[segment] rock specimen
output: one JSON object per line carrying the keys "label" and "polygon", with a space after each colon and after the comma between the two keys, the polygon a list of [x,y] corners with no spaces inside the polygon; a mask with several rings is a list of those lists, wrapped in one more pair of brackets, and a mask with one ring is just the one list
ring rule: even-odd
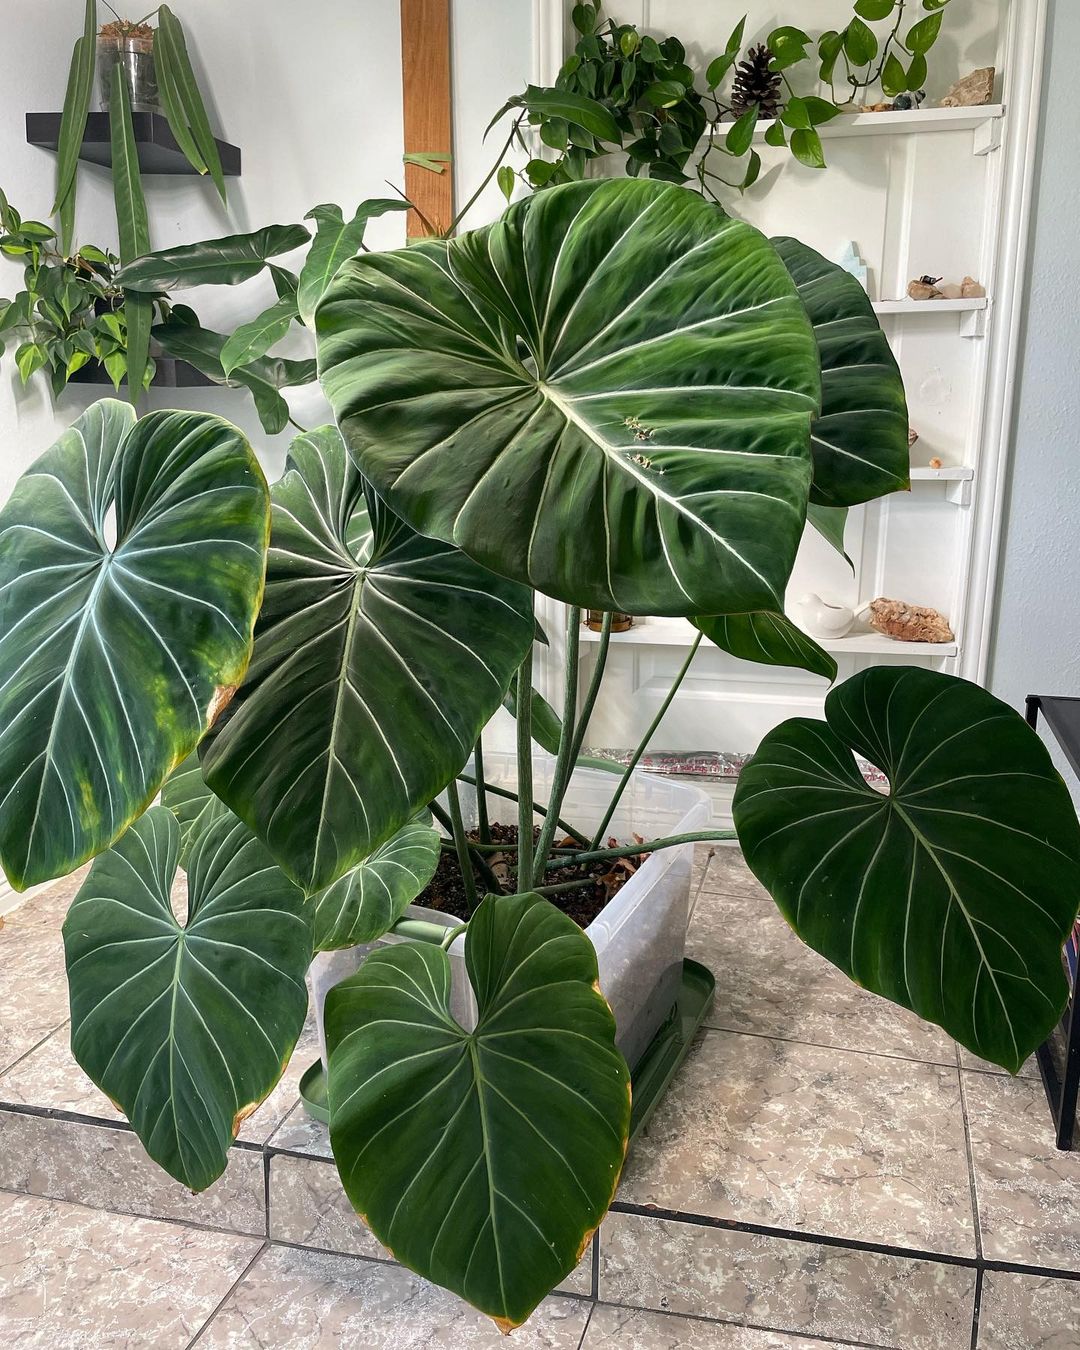
{"label": "rock specimen", "polygon": [[942,278],[935,278],[928,275],[924,275],[914,280],[909,284],[907,292],[909,298],[918,301],[925,301],[937,298],[941,295],[936,283]]}
{"label": "rock specimen", "polygon": [[934,470],[940,470],[943,466],[942,458],[934,456],[929,461],[929,467]]}
{"label": "rock specimen", "polygon": [[957,283],[944,283],[938,288],[939,292],[939,298],[951,300],[957,300],[963,298],[963,288],[961,284]]}
{"label": "rock specimen", "polygon": [[954,635],[946,619],[933,608],[918,606],[880,596],[869,604],[867,617],[870,626],[881,633],[897,640],[928,643],[946,643],[954,640]]}
{"label": "rock specimen", "polygon": [[908,432],[908,442],[909,448],[913,447],[919,439],[919,432],[913,427],[909,427]]}
{"label": "rock specimen", "polygon": [[980,283],[970,276],[965,276],[961,285],[962,298],[984,298],[986,295],[985,287]]}
{"label": "rock specimen", "polygon": [[944,108],[982,106],[992,102],[995,73],[995,67],[986,67],[974,71],[953,85],[941,101],[940,106]]}

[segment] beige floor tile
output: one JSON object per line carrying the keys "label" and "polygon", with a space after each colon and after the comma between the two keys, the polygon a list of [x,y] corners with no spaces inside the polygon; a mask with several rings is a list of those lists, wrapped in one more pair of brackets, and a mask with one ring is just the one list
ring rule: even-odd
{"label": "beige floor tile", "polygon": [[27,926],[47,927],[58,930],[62,925],[68,909],[91,868],[89,862],[67,877],[59,878],[26,898],[20,905],[7,916],[7,922],[18,927]]}
{"label": "beige floor tile", "polygon": [[0,929],[0,1071],[10,1067],[59,1027],[69,1016],[62,941],[58,929],[18,924],[11,918]]}
{"label": "beige floor tile", "polygon": [[136,1135],[128,1129],[108,1124],[81,1123],[0,1109],[0,1188],[59,1199],[129,1214],[177,1220],[262,1236],[265,1232],[265,1188],[262,1153],[256,1149],[234,1148],[225,1174],[208,1189],[196,1195],[176,1181],[148,1157]]}
{"label": "beige floor tile", "polygon": [[905,1350],[968,1350],[976,1274],[971,1268],[688,1224],[633,1214],[612,1213],[601,1230],[599,1296],[602,1301],[735,1321],[806,1336],[830,1337]]}
{"label": "beige floor tile", "polygon": [[941,1028],[928,1024],[909,1011],[855,985],[849,978],[797,938],[767,894],[752,881],[753,890],[724,892],[701,889],[688,935],[687,954],[706,965],[716,977],[715,1001],[706,1021],[711,1026],[793,1040],[955,1065],[954,1042]]}
{"label": "beige floor tile", "polygon": [[290,1151],[318,1158],[328,1159],[332,1158],[328,1129],[325,1125],[309,1116],[301,1102],[289,1114],[269,1140],[269,1148]]}
{"label": "beige floor tile", "polygon": [[720,1218],[966,1256],[975,1255],[970,1189],[957,1069],[711,1030],[703,1032],[643,1135],[634,1144],[618,1199]]}
{"label": "beige floor tile", "polygon": [[1041,1081],[966,1071],[964,1083],[983,1246],[987,1258],[1080,1271],[1080,1153],[1059,1151],[1055,1146],[1053,1125]]}
{"label": "beige floor tile", "polygon": [[703,890],[768,898],[768,893],[746,865],[740,847],[735,843],[717,843],[701,884]]}
{"label": "beige floor tile", "polygon": [[[381,1350],[503,1350],[508,1343],[492,1322],[449,1293],[439,1289],[399,1266],[276,1246],[265,1252],[231,1295],[200,1340],[199,1350]],[[512,1350],[578,1350],[590,1307],[584,1300],[559,1296],[546,1299],[527,1324],[513,1333]]]}
{"label": "beige floor tile", "polygon": [[[998,1065],[982,1059],[975,1055],[965,1047],[961,1046],[959,1050],[961,1066],[965,1069],[1010,1076],[1007,1070]],[[1030,1078],[1039,1078],[1039,1071],[1036,1058],[1033,1054],[1025,1062],[1019,1072],[1019,1077]]]}
{"label": "beige floor tile", "polygon": [[196,1334],[259,1249],[260,1241],[151,1220],[117,1216],[53,1200],[0,1193],[0,1334],[6,1347],[38,1346],[52,1350],[145,1350],[182,1350]]}
{"label": "beige floor tile", "polygon": [[989,1271],[984,1275],[978,1344],[979,1350],[1075,1350],[1080,1344],[1080,1281]]}
{"label": "beige floor tile", "polygon": [[582,1350],[822,1350],[828,1342],[769,1331],[761,1331],[733,1325],[697,1320],[675,1315],[598,1304],[591,1317]]}

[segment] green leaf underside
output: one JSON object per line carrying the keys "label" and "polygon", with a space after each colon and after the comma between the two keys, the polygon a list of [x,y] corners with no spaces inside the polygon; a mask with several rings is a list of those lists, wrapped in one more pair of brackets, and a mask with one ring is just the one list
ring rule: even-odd
{"label": "green leaf underside", "polygon": [[404,1265],[456,1292],[507,1329],[522,1323],[551,1288],[571,1271],[612,1198],[623,1161],[629,1124],[629,1074],[614,1045],[614,1018],[596,987],[596,953],[577,925],[536,895],[483,900],[470,924],[465,959],[480,1013],[475,1033],[466,1033],[449,1014],[450,964],[444,952],[414,944],[375,952],[355,976],[334,988],[326,999],[331,1143],[346,1192],[376,1236]]}
{"label": "green leaf underside", "polygon": [[810,502],[833,507],[855,505],[889,493],[909,489],[909,418],[901,373],[866,292],[856,278],[796,239],[782,238],[772,240],[794,281],[811,320],[820,353],[822,380],[822,408],[812,427],[813,479]]}
{"label": "green leaf underside", "polygon": [[[17,888],[65,874],[112,842],[150,802],[173,767],[194,748],[244,674],[261,597],[269,515],[266,485],[252,451],[240,432],[219,418],[198,413],[159,412],[135,423],[132,409],[112,399],[92,406],[18,481],[0,516],[0,853],[8,877]],[[117,545],[106,544],[107,514],[115,505]]]}
{"label": "green leaf underside", "polygon": [[807,521],[830,546],[844,558],[854,573],[854,563],[846,551],[844,539],[846,530],[848,507],[825,507],[812,502],[807,507]]}
{"label": "green leaf underside", "polygon": [[73,1054],[86,1073],[125,1113],[153,1160],[194,1191],[204,1190],[224,1171],[238,1126],[273,1089],[290,1057],[308,1011],[305,975],[312,951],[311,906],[272,862],[265,849],[236,818],[220,820],[198,839],[189,861],[187,926],[178,924],[170,900],[180,849],[180,827],[168,809],[153,806],[115,845],[95,861],[67,916],[63,929],[70,991]]}
{"label": "green leaf underside", "polygon": [[173,290],[200,285],[224,284],[235,285],[258,275],[266,265],[269,258],[290,252],[306,244],[311,236],[302,225],[279,226],[274,225],[246,234],[225,237],[158,251],[147,255],[121,269],[116,280],[127,289],[143,291]]}
{"label": "green leaf underside", "polygon": [[820,399],[817,349],[802,306],[779,258],[762,236],[678,187],[655,182],[622,180],[561,186],[509,207],[501,222],[461,237],[353,260],[344,265],[316,314],[322,383],[359,467],[419,531],[452,542],[488,567],[573,604],[659,615],[778,608],[804,522],[809,473],[809,423]]}
{"label": "green leaf underside", "polygon": [[[734,798],[734,819],[746,859],[800,937],[861,984],[940,1025],[974,1053],[1015,1072],[1055,1025],[1065,1000],[1061,949],[1075,917],[1080,886],[1080,829],[1068,793],[1040,740],[1011,708],[967,681],[920,669],[880,667],[859,674],[828,694],[825,722],[796,718],[771,731],[741,775]],[[892,795],[881,795],[862,781],[852,750],[887,773]]]}
{"label": "green leaf underside", "polygon": [[372,853],[367,859],[315,897],[315,950],[320,951],[340,949],[374,941],[389,930],[432,879],[440,857],[440,837],[427,818],[411,821]]}
{"label": "green leaf underside", "polygon": [[345,222],[340,207],[330,204],[315,207],[306,218],[316,220],[316,234],[299,278],[297,302],[300,315],[305,324],[311,326],[317,305],[342,264],[360,250],[368,221],[389,212],[408,210],[408,202],[394,199],[376,199],[362,202],[351,220]]}
{"label": "green leaf underside", "polygon": [[761,664],[800,668],[821,676],[831,682],[837,677],[836,661],[810,637],[797,627],[783,613],[769,612],[696,617],[692,622],[710,641],[737,658]]}
{"label": "green leaf underside", "polygon": [[294,439],[285,476],[272,487],[273,521],[266,590],[250,672],[227,717],[203,748],[202,766],[210,786],[263,838],[277,860],[309,893],[331,884],[399,830],[461,770],[533,638],[530,598],[524,588],[491,574],[446,544],[419,537],[382,508],[374,531],[364,502],[363,485],[334,427],[327,427]]}

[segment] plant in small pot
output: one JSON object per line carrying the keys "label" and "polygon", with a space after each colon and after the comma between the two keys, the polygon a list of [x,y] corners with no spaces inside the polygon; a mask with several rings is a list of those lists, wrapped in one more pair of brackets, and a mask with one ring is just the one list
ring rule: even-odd
{"label": "plant in small pot", "polygon": [[[896,367],[859,283],[793,240],[771,241],[677,186],[640,180],[567,184],[535,195],[479,231],[346,261],[315,310],[320,376],[338,424],[297,438],[283,477],[268,490],[244,437],[218,418],[97,404],[22,477],[0,518],[0,860],[20,888],[96,859],[64,922],[75,1057],[125,1113],[153,1159],[194,1190],[222,1174],[238,1124],[277,1082],[304,1023],[312,952],[395,934],[326,997],[330,1142],[347,1196],[396,1259],[461,1295],[509,1330],[571,1270],[615,1193],[631,1127],[630,1077],[591,940],[557,905],[545,879],[576,863],[651,854],[714,830],[601,846],[608,821],[566,821],[592,686],[578,707],[574,655],[582,609],[684,616],[728,652],[836,676],[831,658],[783,617],[782,600],[810,505],[851,506],[906,483],[907,413]],[[1055,1023],[1067,993],[1060,957],[1080,886],[1080,823],[1042,744],[1018,715],[972,683],[891,665],[862,672],[828,694],[825,720],[795,719],[770,732],[740,778],[733,814],[745,856],[800,936],[865,986],[943,1026],[964,1045],[1014,1072]],[[514,685],[516,854],[495,876],[481,837],[470,842],[458,782],[476,779],[479,803],[497,795],[477,743]],[[463,986],[444,947],[462,935],[401,919],[446,846],[478,887],[464,933],[463,967],[476,1024],[453,1015]],[[536,591],[568,604],[566,699],[551,719],[531,693]],[[539,837],[534,837],[534,732],[556,744]],[[888,775],[887,795],[863,781],[856,753]],[[171,907],[179,869],[186,873],[187,921]],[[116,544],[105,543],[104,520],[115,505]],[[426,820],[445,809],[444,840]]]}

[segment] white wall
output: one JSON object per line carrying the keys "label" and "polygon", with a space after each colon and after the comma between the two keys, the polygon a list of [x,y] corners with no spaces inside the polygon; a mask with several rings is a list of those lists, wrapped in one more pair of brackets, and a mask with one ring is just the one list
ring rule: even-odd
{"label": "white wall", "polygon": [[[174,6],[184,24],[216,132],[242,148],[243,177],[229,180],[229,209],[222,208],[210,183],[197,177],[144,178],[155,248],[301,218],[315,204],[334,201],[349,210],[365,197],[391,195],[384,180],[402,183],[401,48],[398,0],[323,0],[307,6],[284,0],[182,0]],[[38,0],[20,16],[6,15],[0,49],[0,184],[23,215],[46,219],[54,187],[55,155],[25,144],[24,112],[60,109],[72,45],[81,28],[83,0]],[[481,144],[484,125],[509,94],[522,88],[531,75],[531,0],[454,0],[452,16],[458,193],[462,202],[482,178],[499,143]],[[53,407],[47,384],[39,375],[24,395],[9,353],[0,367],[0,502],[6,498],[16,477],[89,402],[109,390],[74,387]],[[202,390],[151,392],[150,406],[191,406],[215,412],[243,426],[274,477],[278,474],[289,436],[266,437],[244,391]],[[80,169],[79,239],[115,248],[115,227],[108,171],[84,164]],[[253,316],[273,291],[260,278],[242,288],[205,290],[194,301],[207,325],[225,327]],[[297,420],[307,426],[329,419],[328,409],[315,387],[287,394]],[[403,241],[403,216],[392,215],[372,224],[367,238],[377,248]],[[0,295],[11,295],[21,281],[19,268],[0,260]],[[498,210],[494,188],[471,215],[473,222]],[[297,351],[304,351],[304,335],[296,330]]]}
{"label": "white wall", "polygon": [[1080,274],[1077,264],[1078,222],[1080,218],[1080,124],[1076,116],[1076,56],[1080,49],[1080,7],[1075,0],[1050,0],[1050,20],[1034,225],[1020,383],[990,679],[992,691],[1018,708],[1027,692],[1080,695],[1080,323]]}

